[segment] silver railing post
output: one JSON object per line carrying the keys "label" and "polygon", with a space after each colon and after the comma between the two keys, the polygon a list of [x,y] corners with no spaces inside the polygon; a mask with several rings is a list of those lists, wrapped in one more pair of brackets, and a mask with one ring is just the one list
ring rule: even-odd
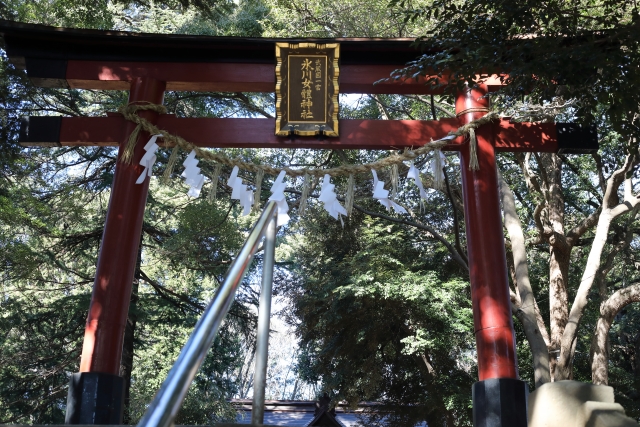
{"label": "silver railing post", "polygon": [[239,253],[231,265],[223,282],[216,292],[207,308],[206,308],[166,379],[137,426],[142,427],[171,427],[192,382],[214,340],[220,326],[234,299],[237,288],[244,277],[268,225],[273,219],[277,209],[276,202],[272,201],[266,205],[264,210]]}
{"label": "silver railing post", "polygon": [[262,276],[262,282],[259,306],[257,338],[254,377],[253,396],[252,413],[251,420],[252,424],[263,424],[264,419],[265,399],[266,378],[268,358],[268,347],[270,324],[271,303],[273,276],[275,261],[276,217],[274,216],[268,226],[265,234],[264,251],[264,258]]}

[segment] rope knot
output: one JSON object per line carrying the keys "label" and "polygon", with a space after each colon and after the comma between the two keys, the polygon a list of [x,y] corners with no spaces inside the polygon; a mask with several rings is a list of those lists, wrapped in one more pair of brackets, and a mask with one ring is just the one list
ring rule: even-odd
{"label": "rope knot", "polygon": [[485,116],[466,124],[459,129],[457,133],[459,132],[464,135],[468,134],[469,138],[469,153],[470,155],[468,169],[472,171],[476,171],[479,170],[479,164],[477,156],[477,140],[475,130],[481,126],[494,120],[500,117],[496,112],[489,112],[487,108],[471,108],[458,113],[458,116],[471,112],[488,112]]}
{"label": "rope knot", "polygon": [[145,130],[152,135],[154,130],[149,122],[138,115],[138,111],[153,111],[159,114],[167,114],[167,109],[162,105],[146,102],[144,103],[133,103],[119,107],[118,112],[123,115],[125,119],[136,123],[137,125],[130,135],[127,143],[121,157],[121,161],[126,164],[130,164],[132,161],[135,148],[141,130]]}

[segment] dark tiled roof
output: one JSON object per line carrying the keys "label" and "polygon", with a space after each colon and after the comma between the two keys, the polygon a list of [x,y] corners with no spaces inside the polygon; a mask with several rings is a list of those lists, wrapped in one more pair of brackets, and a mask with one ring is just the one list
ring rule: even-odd
{"label": "dark tiled roof", "polygon": [[[264,424],[292,427],[307,427],[314,419],[314,413],[316,406],[314,401],[266,401],[265,405]],[[350,411],[343,405],[337,405],[335,418],[342,427],[355,427],[360,425],[358,422],[358,413],[362,412],[362,408],[354,411]],[[238,411],[237,423],[242,424],[250,424],[251,420],[251,400],[233,400],[232,403],[236,404]]]}
{"label": "dark tiled roof", "polygon": [[9,21],[0,19],[0,36],[4,38],[8,55],[16,60],[20,57],[32,57],[67,60],[156,61],[175,62],[230,62],[275,63],[274,50],[274,42],[287,42],[292,43],[305,42],[326,43],[339,42],[341,47],[342,64],[397,64],[402,65],[420,55],[421,51],[413,45],[414,39],[403,38],[260,38],[202,36],[171,34],[155,34],[54,27]]}
{"label": "dark tiled roof", "polygon": [[[314,419],[314,412],[316,408],[316,401],[286,401],[266,401],[265,405],[264,424],[291,427],[307,427]],[[345,404],[338,404],[335,409],[335,418],[342,427],[357,427],[361,426],[359,417],[365,408],[379,405],[374,402],[364,402],[354,410],[349,409]],[[252,400],[245,400],[236,399],[232,401],[238,410],[238,414],[236,422],[239,424],[250,424],[251,420],[251,412]],[[427,427],[426,422],[415,427]]]}

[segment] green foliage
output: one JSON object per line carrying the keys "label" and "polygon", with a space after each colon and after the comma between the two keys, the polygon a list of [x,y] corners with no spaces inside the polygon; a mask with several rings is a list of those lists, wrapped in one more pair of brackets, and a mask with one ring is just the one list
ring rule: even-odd
{"label": "green foliage", "polygon": [[228,12],[223,14],[219,14],[213,19],[201,17],[192,20],[181,27],[178,31],[182,33],[218,36],[262,37],[264,31],[262,22],[266,19],[270,11],[269,7],[264,4],[260,1],[252,0],[242,0],[239,4],[230,6]]}
{"label": "green foliage", "polygon": [[[473,342],[470,306],[467,283],[454,275],[447,277],[436,272],[436,260],[419,237],[404,227],[391,226],[384,221],[355,214],[341,227],[333,221],[312,214],[301,223],[306,232],[296,251],[296,276],[280,284],[281,290],[291,297],[293,314],[298,321],[298,332],[303,350],[298,367],[308,381],[322,380],[323,388],[337,399],[345,399],[353,405],[362,400],[383,400],[396,425],[413,425],[418,421],[426,419],[430,425],[438,425],[448,420],[455,420],[456,425],[469,425],[469,389],[474,377],[472,365]],[[370,414],[370,422],[383,413]]]}
{"label": "green foliage", "polygon": [[43,1],[6,0],[6,2],[0,2],[0,18],[23,22],[38,23],[49,25],[55,25],[67,27],[74,27],[79,26],[87,28],[104,29],[110,29],[113,25],[112,14],[109,10],[109,2],[105,0],[65,0]]}
{"label": "green foliage", "polygon": [[[486,75],[508,73],[504,80],[508,85],[500,91],[513,103],[519,101],[526,93],[535,104],[553,100],[557,96],[575,100],[575,115],[584,121],[593,122],[597,119],[597,109],[603,106],[615,130],[628,136],[639,129],[631,122],[640,100],[637,89],[640,84],[639,25],[640,17],[637,7],[633,2],[621,2],[608,0],[565,2],[560,1],[540,2],[535,0],[509,1],[504,0],[494,1],[475,0],[461,2],[445,0],[436,0],[424,7],[416,7],[407,1],[394,0],[390,3],[410,22],[418,18],[433,20],[434,26],[423,33],[418,43],[426,53],[402,74],[449,75],[450,90],[461,87],[466,81],[472,85],[478,74]],[[438,84],[433,78],[431,84]]]}
{"label": "green foliage", "polygon": [[0,18],[16,21],[35,23],[57,26],[102,29],[112,29],[117,19],[117,15],[125,14],[133,16],[155,9],[177,11],[194,11],[201,14],[205,17],[211,18],[227,10],[233,3],[228,0],[51,0],[2,0],[0,4]]}
{"label": "green foliage", "polygon": [[[149,290],[141,292],[140,306],[139,329],[137,332],[136,361],[133,367],[131,392],[132,398],[128,412],[129,420],[136,421],[142,416],[166,377],[197,320],[199,312],[187,312],[176,310],[175,306],[153,292]],[[243,351],[238,335],[232,328],[223,328],[206,358],[193,383],[185,401],[175,421],[185,425],[208,425],[223,421],[232,421],[235,417],[235,410],[225,401],[235,394],[236,387],[233,377],[226,375],[232,370]]]}
{"label": "green foliage", "polygon": [[636,328],[640,319],[640,307],[636,304],[627,306],[620,315],[618,322],[614,323],[610,335],[610,346],[611,352],[610,361],[610,384],[614,385],[616,394],[616,401],[622,404],[625,409],[627,415],[636,419],[640,419],[640,406],[638,402],[640,398],[640,364],[637,356],[640,352],[640,334]]}
{"label": "green foliage", "polygon": [[[0,262],[2,270],[0,373],[0,421],[7,423],[63,423],[69,375],[77,371],[95,266],[115,163],[115,149],[107,147],[76,147],[53,149],[25,149],[16,144],[19,117],[23,115],[60,113],[70,115],[97,115],[114,110],[126,100],[126,93],[38,89],[31,85],[23,72],[14,69],[3,55],[0,59],[2,85],[0,92],[2,131],[0,175]],[[135,423],[154,395],[205,305],[211,297],[254,218],[238,219],[238,208],[226,203],[211,204],[203,199],[190,201],[182,184],[174,183],[169,186],[151,186],[144,223],[142,263],[136,275],[138,281],[132,299],[129,320],[134,327],[133,341],[124,343],[135,353],[126,415],[128,422]],[[206,424],[233,419],[235,412],[227,401],[236,391],[241,365],[255,338],[255,296],[249,287],[243,286],[219,337],[195,381],[178,421],[187,424]],[[224,100],[205,94],[188,111],[194,115],[219,114]],[[166,98],[174,113],[185,104],[169,93]],[[226,109],[233,109],[237,100],[227,101]]]}
{"label": "green foliage", "polygon": [[2,333],[0,340],[0,387],[3,391],[0,400],[0,418],[5,422],[14,422],[28,420],[34,423],[64,423],[64,406],[59,404],[66,399],[68,379],[66,373],[75,370],[81,347],[81,338],[84,331],[84,312],[88,304],[88,295],[70,294],[53,297],[45,289],[27,290],[19,294],[12,291],[11,287],[5,279],[3,289],[3,300],[0,306],[2,313],[0,317],[0,329]]}
{"label": "green foliage", "polygon": [[[287,0],[193,1],[188,0],[91,2],[63,0],[41,1],[0,0],[0,16],[21,21],[74,27],[232,36],[307,37],[399,37],[427,35],[420,44],[426,52],[408,73],[453,70],[450,90],[473,78],[479,69],[489,74],[507,69],[509,76],[496,105],[510,111],[563,96],[569,104],[540,117],[598,121],[603,149],[597,157],[566,157],[562,174],[567,228],[595,211],[601,201],[599,174],[607,175],[618,166],[628,136],[636,129],[630,123],[638,104],[638,13],[629,2],[539,2],[473,1],[394,2],[357,0],[304,2]],[[431,192],[423,210],[415,187],[401,179],[398,200],[412,212],[405,216],[386,213],[370,199],[369,177],[356,177],[356,211],[343,228],[312,203],[310,214],[297,219],[280,233],[288,250],[279,249],[278,291],[292,302],[287,313],[301,340],[296,375],[353,404],[361,399],[382,399],[386,410],[366,415],[372,426],[384,416],[398,427],[426,419],[432,425],[470,425],[470,386],[477,378],[464,245],[461,202],[457,160],[450,156],[447,161],[449,191]],[[77,370],[84,323],[115,161],[113,147],[25,149],[15,144],[19,116],[39,114],[100,115],[126,103],[126,93],[33,88],[25,75],[0,56],[0,257],[3,291],[0,307],[0,422],[60,423],[64,414],[68,376]],[[127,417],[129,423],[137,421],[159,386],[256,216],[242,218],[221,184],[216,203],[185,198],[185,187],[174,179],[167,187],[152,181],[144,222],[143,247],[129,319],[134,326],[133,340],[128,343],[134,354]],[[234,418],[226,399],[248,389],[245,365],[254,346],[256,291],[250,286],[253,276],[240,289],[238,300],[196,379],[176,423],[205,424]],[[502,154],[499,166],[517,197],[519,210],[529,242],[529,262],[533,289],[545,321],[550,314],[543,295],[549,291],[549,244],[539,243],[534,213],[543,196],[530,190],[522,178],[522,157]],[[182,117],[273,116],[273,94],[167,93],[164,101],[170,112]],[[612,355],[611,382],[628,413],[639,416],[637,310],[631,306],[620,314],[611,333]],[[358,105],[341,108],[342,118],[430,119],[451,115],[453,108],[450,96],[418,97],[364,95]],[[231,149],[225,151],[246,160],[271,164],[320,167],[374,160],[385,153],[365,152]],[[575,379],[590,380],[589,345],[603,293],[593,290],[578,339],[574,368]],[[618,258],[608,280],[613,289],[636,278],[637,239]],[[569,297],[573,297],[593,234],[588,232],[571,255]],[[521,329],[516,326],[521,377],[532,382],[531,354]],[[628,226],[621,220],[614,225],[611,242],[617,242]],[[161,150],[154,175],[162,174],[169,152]],[[537,155],[527,160],[536,174],[546,173]],[[261,199],[267,199],[270,177],[265,177]],[[335,179],[339,195],[344,193],[345,180]],[[211,173],[211,165],[202,161],[204,173]],[[289,201],[295,207],[297,193],[294,189]],[[424,170],[428,158],[415,161]],[[379,174],[388,183],[388,171]]]}
{"label": "green foliage", "polygon": [[[387,5],[387,0],[317,0],[312,2],[295,0],[266,0],[265,2],[271,10],[270,16],[262,22],[265,28],[264,36],[271,37],[413,37],[419,35],[428,23],[421,19],[417,19],[410,23],[405,22],[400,14],[390,14]],[[425,1],[416,1],[420,5],[425,5]]]}

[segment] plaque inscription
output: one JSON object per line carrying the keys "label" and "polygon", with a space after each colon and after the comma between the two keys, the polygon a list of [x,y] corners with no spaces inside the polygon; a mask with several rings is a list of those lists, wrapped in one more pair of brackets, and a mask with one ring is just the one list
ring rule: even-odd
{"label": "plaque inscription", "polygon": [[299,43],[301,44],[277,43],[276,48],[277,65],[276,70],[276,135],[286,136],[292,133],[303,136],[323,134],[327,136],[338,136],[338,76],[339,44],[335,43],[331,44]]}

